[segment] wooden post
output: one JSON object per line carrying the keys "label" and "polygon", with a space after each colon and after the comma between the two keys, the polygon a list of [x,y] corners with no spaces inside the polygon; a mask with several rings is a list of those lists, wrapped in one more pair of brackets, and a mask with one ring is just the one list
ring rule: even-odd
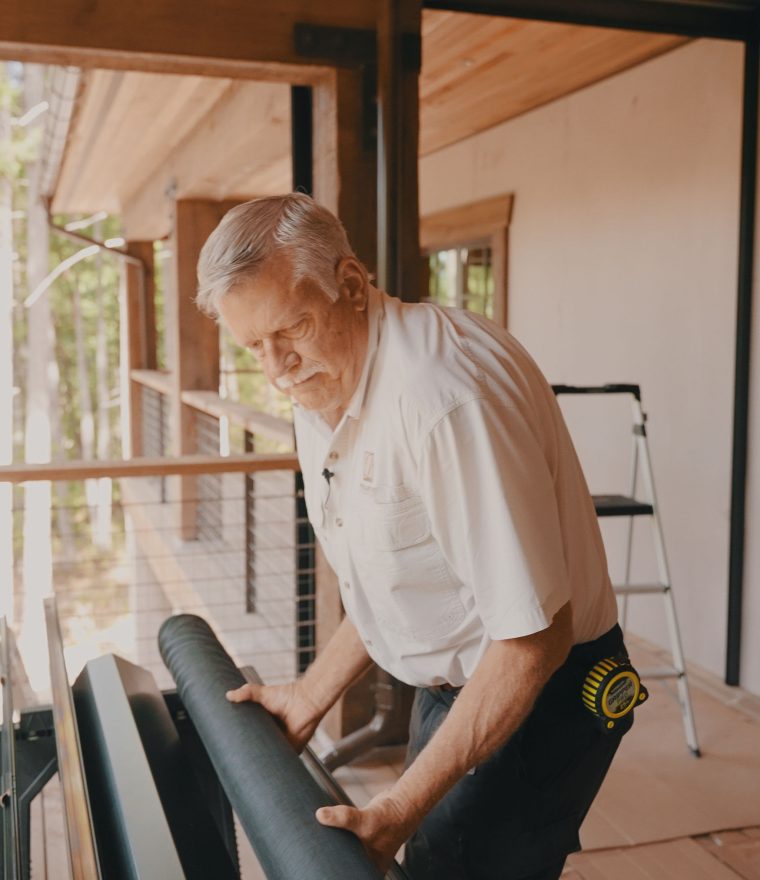
{"label": "wooden post", "polygon": [[[376,272],[376,142],[367,125],[373,118],[374,72],[369,69],[338,69],[330,70],[313,88],[313,194],[315,199],[333,212],[341,219],[356,254],[372,274]],[[317,652],[321,651],[340,623],[344,615],[337,578],[318,548],[316,568],[316,610]],[[374,672],[348,691],[330,712],[323,723],[328,734],[336,740],[366,723],[373,716],[374,700],[370,687],[374,680]]]}
{"label": "wooden post", "polygon": [[[313,186],[315,199],[338,215],[343,223],[356,254],[374,276],[377,271],[377,141],[375,128],[376,114],[374,103],[377,75],[375,68],[348,69],[338,67],[325,75],[313,88],[313,147],[314,163]],[[419,299],[419,267],[417,173],[417,69],[402,74],[402,89],[405,97],[401,173],[403,177],[402,197],[406,218],[401,228],[401,251],[409,269],[403,294],[407,300]],[[367,723],[374,713],[374,697],[372,691],[375,675],[374,670],[350,689],[326,717],[324,727],[332,739],[338,739]],[[319,550],[317,554],[316,593],[317,646],[319,651],[334,632],[344,615],[336,577]],[[404,13],[404,27],[419,35],[420,7],[414,1],[412,14]]]}
{"label": "wooden post", "polygon": [[[167,311],[167,366],[171,374],[170,417],[170,452],[174,455],[190,454],[196,452],[195,423],[192,408],[182,403],[181,395],[184,390],[208,390],[219,392],[219,328],[215,321],[200,312],[194,303],[197,288],[196,267],[201,248],[222,217],[236,203],[187,199],[174,202],[171,269],[174,283],[165,285],[169,300]],[[197,477],[181,477],[170,480],[170,500],[179,507],[175,521],[183,540],[196,539]]]}
{"label": "wooden post", "polygon": [[129,242],[126,247],[127,253],[143,261],[144,271],[132,263],[124,263],[122,272],[121,325],[122,432],[123,456],[129,458],[143,455],[141,389],[131,378],[132,369],[156,369],[156,334],[155,327],[153,242]]}
{"label": "wooden post", "polygon": [[335,69],[328,72],[313,88],[313,145],[314,165],[313,178],[314,198],[341,219],[355,252],[371,273],[376,271],[376,144],[372,131],[367,130],[368,121],[372,119],[372,108],[366,105],[373,99],[367,85],[374,82],[373,72],[365,69]]}

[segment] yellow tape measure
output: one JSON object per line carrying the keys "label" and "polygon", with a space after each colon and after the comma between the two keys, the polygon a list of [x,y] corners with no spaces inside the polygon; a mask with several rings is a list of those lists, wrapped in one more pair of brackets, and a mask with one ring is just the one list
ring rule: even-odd
{"label": "yellow tape measure", "polygon": [[598,720],[604,730],[612,731],[620,719],[625,717],[638,705],[648,698],[648,692],[641,682],[639,675],[628,660],[606,658],[595,665],[587,675],[583,683],[582,696],[584,705]]}

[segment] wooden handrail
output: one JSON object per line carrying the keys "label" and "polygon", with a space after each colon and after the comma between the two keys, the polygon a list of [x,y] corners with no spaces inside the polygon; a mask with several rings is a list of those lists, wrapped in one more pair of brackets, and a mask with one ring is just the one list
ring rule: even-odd
{"label": "wooden handrail", "polygon": [[118,478],[173,475],[191,476],[200,474],[286,470],[297,471],[300,467],[295,453],[275,453],[271,454],[242,454],[223,457],[212,455],[192,455],[173,458],[157,457],[139,457],[127,460],[75,461],[0,466],[0,482],[15,483],[37,481],[73,481],[103,477]]}
{"label": "wooden handrail", "polygon": [[286,444],[292,447],[294,443],[293,425],[291,420],[257,410],[245,404],[220,398],[214,391],[186,390],[181,394],[182,403],[216,418],[227,417],[231,423],[241,427],[255,435]]}
{"label": "wooden handrail", "polygon": [[160,393],[167,395],[171,394],[171,373],[159,370],[139,369],[134,369],[129,373],[132,380],[142,385],[150,388]]}

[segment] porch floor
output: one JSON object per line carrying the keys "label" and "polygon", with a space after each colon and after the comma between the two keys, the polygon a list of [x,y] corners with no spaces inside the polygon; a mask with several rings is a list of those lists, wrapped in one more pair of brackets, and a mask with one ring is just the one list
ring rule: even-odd
{"label": "porch floor", "polygon": [[[562,880],[760,880],[760,698],[725,686],[714,676],[692,669],[689,674],[703,758],[696,760],[686,750],[679,711],[668,686],[655,682],[649,687],[652,698],[639,714],[633,730],[624,742],[583,830],[584,852],[569,857]],[[403,770],[404,746],[378,749],[335,772],[336,778],[359,807],[392,785]],[[46,790],[46,847],[39,834],[42,804],[39,799],[33,803],[32,860],[36,867],[35,875],[61,880],[66,876],[64,837],[59,788],[55,777]],[[241,828],[237,832],[243,880],[263,880],[263,875]],[[661,666],[664,658],[655,655],[642,643],[628,640],[635,663],[641,667],[653,660]],[[630,840],[621,846],[621,834]]]}

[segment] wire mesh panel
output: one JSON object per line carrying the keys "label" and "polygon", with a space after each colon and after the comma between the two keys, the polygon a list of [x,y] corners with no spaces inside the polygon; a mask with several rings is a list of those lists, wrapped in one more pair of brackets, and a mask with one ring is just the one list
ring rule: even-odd
{"label": "wire mesh panel", "polygon": [[315,657],[316,651],[316,591],[315,577],[316,567],[314,534],[307,517],[303,478],[299,471],[295,476],[295,522],[296,588],[297,601],[296,612],[296,630],[297,670],[299,674],[305,671]]}
{"label": "wire mesh panel", "polygon": [[[246,474],[244,487],[245,497],[245,538],[246,556],[245,563],[246,585],[246,609],[250,614],[256,611],[256,580],[255,559],[256,555],[255,534],[256,511],[255,502],[255,486],[253,474]],[[253,434],[246,430],[243,435],[244,450],[247,454],[255,451],[255,447]]]}
{"label": "wire mesh panel", "polygon": [[[142,423],[142,454],[149,457],[161,457],[167,454],[169,440],[168,417],[168,405],[164,394],[150,387],[142,385],[140,392]],[[151,478],[159,488],[162,500],[166,500],[166,478],[162,476]]]}
{"label": "wire mesh panel", "polygon": [[[223,475],[217,474],[202,474],[197,479],[198,503],[196,513],[196,527],[199,539],[210,541],[222,541],[223,520],[222,507],[223,489],[222,485]],[[194,416],[195,424],[195,436],[197,451],[202,454],[219,454],[220,447],[219,421],[214,417],[195,410]]]}
{"label": "wire mesh panel", "polygon": [[[111,531],[109,542],[96,542],[82,481],[62,483],[61,502],[51,507],[33,535],[22,534],[24,491],[18,490],[16,511],[17,543],[50,541],[53,589],[57,596],[69,669],[74,674],[90,659],[111,651],[152,671],[162,686],[171,686],[157,652],[156,635],[163,619],[180,610],[204,616],[240,665],[253,664],[268,683],[292,680],[314,657],[313,536],[297,518],[293,469],[252,474],[226,473],[217,479],[219,512],[211,538],[206,528],[198,529],[196,540],[180,540],[178,524],[181,520],[181,502],[163,498],[152,477],[138,477],[116,480],[110,513]],[[25,588],[21,553],[16,566],[15,591],[20,600],[16,629],[24,632],[24,661],[30,664],[45,653],[44,630],[33,631],[34,590]],[[246,495],[255,492],[256,519],[247,519]],[[197,514],[201,498],[184,500]],[[68,523],[65,537],[58,531],[62,513]]]}

